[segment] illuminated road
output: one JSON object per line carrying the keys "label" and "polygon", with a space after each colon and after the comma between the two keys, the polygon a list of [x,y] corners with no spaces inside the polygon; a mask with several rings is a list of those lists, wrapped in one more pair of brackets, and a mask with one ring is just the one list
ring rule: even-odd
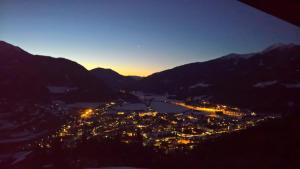
{"label": "illuminated road", "polygon": [[170,102],[176,105],[184,107],[189,109],[192,110],[200,111],[209,113],[213,115],[214,117],[216,114],[216,112],[221,112],[225,115],[236,117],[240,117],[244,115],[242,113],[237,111],[233,111],[226,109],[226,105],[225,107],[218,106],[220,107],[205,107],[189,105],[182,102]]}

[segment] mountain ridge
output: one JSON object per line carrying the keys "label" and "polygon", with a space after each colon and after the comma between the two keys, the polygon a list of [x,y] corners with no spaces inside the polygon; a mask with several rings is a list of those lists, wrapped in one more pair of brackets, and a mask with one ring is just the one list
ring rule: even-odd
{"label": "mountain ridge", "polygon": [[[136,88],[147,92],[160,93],[167,93],[176,96],[181,99],[186,99],[189,97],[201,97],[217,103],[223,103],[241,107],[252,108],[259,111],[290,111],[290,105],[299,105],[299,90],[297,87],[300,82],[300,45],[292,45],[282,46],[273,49],[266,52],[262,52],[252,53],[250,57],[244,58],[245,54],[239,55],[236,54],[222,57],[203,62],[196,62],[175,67],[171,69],[155,73],[142,79],[138,84]],[[271,105],[275,105],[279,109],[265,110],[269,107],[275,107]],[[292,84],[293,88],[288,88],[286,84]],[[271,98],[268,100],[263,98]]]}
{"label": "mountain ridge", "polygon": [[75,95],[81,94],[83,98],[88,98],[93,99],[97,98],[95,94],[92,97],[92,93],[97,93],[104,98],[109,93],[110,89],[100,80],[93,77],[86,68],[76,62],[70,60],[65,58],[54,58],[49,56],[35,55],[29,53],[19,47],[10,44],[3,41],[0,44],[0,90],[2,94],[2,97],[10,97],[14,99],[35,98],[43,98],[51,95],[51,89],[50,92],[48,86],[54,86],[78,88],[78,90],[73,92],[65,93],[64,99],[73,100],[76,96],[77,100],[81,97]]}
{"label": "mountain ridge", "polygon": [[115,71],[111,69],[103,68],[98,67],[89,71],[92,75],[101,80],[107,85],[117,90],[123,89],[127,89],[137,81],[140,79],[138,77],[130,76],[124,76]]}
{"label": "mountain ridge", "polygon": [[98,68],[89,70],[76,62],[63,58],[55,58],[47,56],[33,55],[20,48],[2,41],[0,44],[0,91],[3,96],[12,96],[16,97],[33,96],[43,96],[51,93],[51,87],[55,89],[66,89],[65,97],[72,100],[76,99],[85,98],[96,99],[95,93],[104,97],[120,90],[141,90],[146,92],[161,93],[166,93],[174,95],[180,99],[184,99],[200,97],[207,100],[218,103],[223,103],[236,106],[249,108],[260,111],[289,111],[300,110],[299,106],[300,96],[300,45],[293,44],[281,45],[272,45],[264,50],[255,53],[245,54],[237,54],[233,53],[222,57],[202,62],[196,62],[182,65],[141,78],[133,78],[130,76],[123,76],[111,69]]}

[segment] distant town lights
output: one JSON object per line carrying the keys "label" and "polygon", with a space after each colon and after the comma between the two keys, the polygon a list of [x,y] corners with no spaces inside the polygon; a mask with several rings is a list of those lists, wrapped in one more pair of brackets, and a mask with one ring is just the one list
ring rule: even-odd
{"label": "distant town lights", "polygon": [[90,118],[93,114],[93,110],[89,108],[89,109],[84,110],[80,116],[83,120],[84,119]]}

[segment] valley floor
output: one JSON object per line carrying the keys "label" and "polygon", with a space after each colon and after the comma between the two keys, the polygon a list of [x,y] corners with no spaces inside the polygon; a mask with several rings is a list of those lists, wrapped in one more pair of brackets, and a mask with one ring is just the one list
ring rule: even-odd
{"label": "valley floor", "polygon": [[[47,168],[94,168],[116,166],[134,166],[140,168],[197,168],[201,165],[201,168],[237,168],[245,164],[255,167],[268,168],[272,166],[277,166],[289,165],[291,169],[297,166],[296,161],[300,156],[290,147],[299,137],[295,124],[299,118],[288,118],[277,115],[265,115],[224,105],[217,105],[199,102],[199,103],[168,99],[164,96],[152,95],[139,95],[140,102],[132,103],[120,100],[113,102],[93,104],[81,103],[69,105],[55,103],[54,105],[37,106],[32,112],[33,116],[24,120],[19,126],[17,122],[9,123],[9,117],[2,117],[1,130],[7,133],[1,135],[0,144],[3,148],[0,157],[0,166],[6,168],[20,168],[24,169]],[[62,118],[61,123],[53,126],[52,131],[41,128],[36,129],[31,125],[45,118],[45,114],[56,119]],[[18,139],[31,137],[27,141],[18,143]],[[287,146],[287,140],[281,140],[285,137],[291,141]],[[22,126],[23,130],[17,129]],[[56,129],[54,126],[61,126]],[[259,153],[269,155],[264,156]]]}

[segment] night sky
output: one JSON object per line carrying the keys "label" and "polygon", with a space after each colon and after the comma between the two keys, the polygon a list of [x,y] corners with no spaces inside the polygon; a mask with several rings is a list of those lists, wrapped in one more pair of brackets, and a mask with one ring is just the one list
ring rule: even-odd
{"label": "night sky", "polygon": [[274,43],[300,43],[300,28],[234,0],[80,0],[0,0],[0,39],[18,46],[31,53],[67,58],[76,61],[89,69],[97,67],[111,68],[125,75],[146,75],[187,63],[212,59],[231,53],[245,53],[258,51]]}

